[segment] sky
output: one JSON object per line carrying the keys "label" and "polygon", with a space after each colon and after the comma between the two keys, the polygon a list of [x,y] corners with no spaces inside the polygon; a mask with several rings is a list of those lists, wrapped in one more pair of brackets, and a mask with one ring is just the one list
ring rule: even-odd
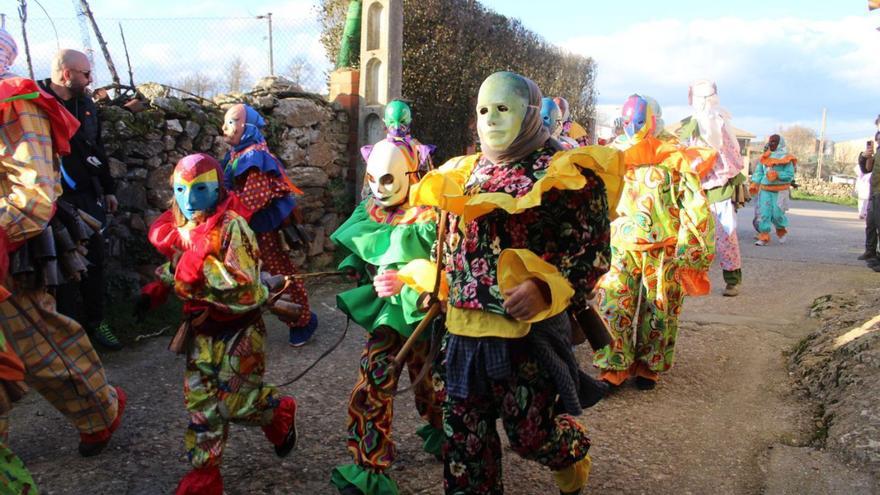
{"label": "sky", "polygon": [[[631,0],[627,2],[598,2],[586,0],[559,0],[537,3],[532,0],[480,0],[486,6],[502,14],[520,19],[524,25],[565,50],[595,58],[598,68],[597,93],[600,110],[609,114],[631,93],[649,94],[660,102],[667,124],[688,115],[687,86],[693,79],[706,78],[716,81],[721,102],[731,113],[734,125],[763,137],[782,127],[797,124],[819,129],[823,107],[828,109],[827,138],[838,141],[860,138],[874,133],[873,121],[880,112],[880,30],[880,11],[868,14],[866,0],[799,0],[677,1]],[[171,0],[90,0],[120,72],[126,72],[116,23],[123,24],[137,79],[154,78],[173,83],[196,69],[220,81],[231,56],[241,55],[253,75],[268,72],[266,21],[255,19],[256,15],[273,12],[275,72],[284,72],[293,60],[307,61],[314,67],[309,79],[319,86],[329,65],[318,40],[315,0],[185,1]],[[82,36],[73,12],[74,0],[38,0],[55,21],[58,38],[36,0],[30,1],[28,26],[37,77],[47,77],[48,60],[58,45],[82,46]],[[7,13],[10,32],[20,34],[15,0],[1,0],[0,11]],[[99,79],[108,79],[100,55],[96,58]],[[23,56],[14,67],[23,73]]]}

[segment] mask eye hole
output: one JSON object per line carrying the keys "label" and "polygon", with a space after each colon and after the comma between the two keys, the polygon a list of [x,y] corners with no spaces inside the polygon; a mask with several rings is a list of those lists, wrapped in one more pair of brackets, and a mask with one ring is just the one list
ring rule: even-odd
{"label": "mask eye hole", "polygon": [[498,105],[497,108],[499,112],[506,112],[510,109],[505,105]]}
{"label": "mask eye hole", "polygon": [[185,191],[185,188],[182,186],[178,186],[177,188],[176,186],[176,191],[181,193]]}
{"label": "mask eye hole", "polygon": [[390,174],[386,174],[381,177],[379,181],[381,185],[385,185],[385,186],[393,184],[394,180],[394,177]]}
{"label": "mask eye hole", "polygon": [[488,112],[488,108],[486,107],[481,107],[479,110],[479,114],[482,115],[486,115]]}
{"label": "mask eye hole", "polygon": [[207,189],[207,185],[203,184],[197,185],[195,189],[198,191],[206,191]]}

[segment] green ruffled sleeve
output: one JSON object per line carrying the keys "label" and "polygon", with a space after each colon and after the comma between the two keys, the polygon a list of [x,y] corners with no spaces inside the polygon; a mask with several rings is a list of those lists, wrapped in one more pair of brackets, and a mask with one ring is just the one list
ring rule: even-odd
{"label": "green ruffled sleeve", "polygon": [[337,306],[359,325],[371,332],[381,326],[387,326],[408,337],[424,315],[417,308],[418,293],[405,286],[398,295],[384,298],[378,297],[372,285],[373,275],[390,269],[398,270],[414,259],[428,259],[437,235],[435,222],[424,222],[396,225],[378,223],[371,219],[366,210],[366,201],[360,204],[348,219],[330,237],[346,257],[339,265],[339,270],[354,269],[359,275],[359,287],[337,294]]}

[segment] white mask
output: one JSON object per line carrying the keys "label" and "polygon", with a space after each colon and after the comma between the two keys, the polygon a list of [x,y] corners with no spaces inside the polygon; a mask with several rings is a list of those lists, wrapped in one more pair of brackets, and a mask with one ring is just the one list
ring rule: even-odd
{"label": "white mask", "polygon": [[367,161],[366,173],[369,186],[372,194],[376,202],[383,207],[388,207],[400,205],[406,201],[410,184],[409,172],[415,169],[414,159],[410,157],[398,146],[391,142],[384,140],[375,144]]}

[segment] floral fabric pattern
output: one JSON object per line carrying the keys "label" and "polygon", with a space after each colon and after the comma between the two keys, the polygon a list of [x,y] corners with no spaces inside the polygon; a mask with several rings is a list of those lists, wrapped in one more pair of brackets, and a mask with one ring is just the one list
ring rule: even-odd
{"label": "floral fabric pattern", "polygon": [[[575,289],[572,305],[585,305],[589,293],[602,273],[608,269],[608,234],[607,201],[603,182],[591,170],[581,170],[587,181],[586,187],[576,191],[552,189],[544,194],[540,205],[515,215],[497,210],[466,223],[451,215],[448,256],[446,262],[450,291],[449,303],[458,308],[482,310],[501,315],[506,314],[502,306],[503,298],[498,286],[497,265],[502,249],[528,249],[558,268]],[[469,195],[481,193],[505,193],[517,198],[529,192],[534,184],[544,176],[553,155],[552,150],[540,149],[515,164],[495,165],[484,157],[475,166],[466,185],[465,193]]]}

